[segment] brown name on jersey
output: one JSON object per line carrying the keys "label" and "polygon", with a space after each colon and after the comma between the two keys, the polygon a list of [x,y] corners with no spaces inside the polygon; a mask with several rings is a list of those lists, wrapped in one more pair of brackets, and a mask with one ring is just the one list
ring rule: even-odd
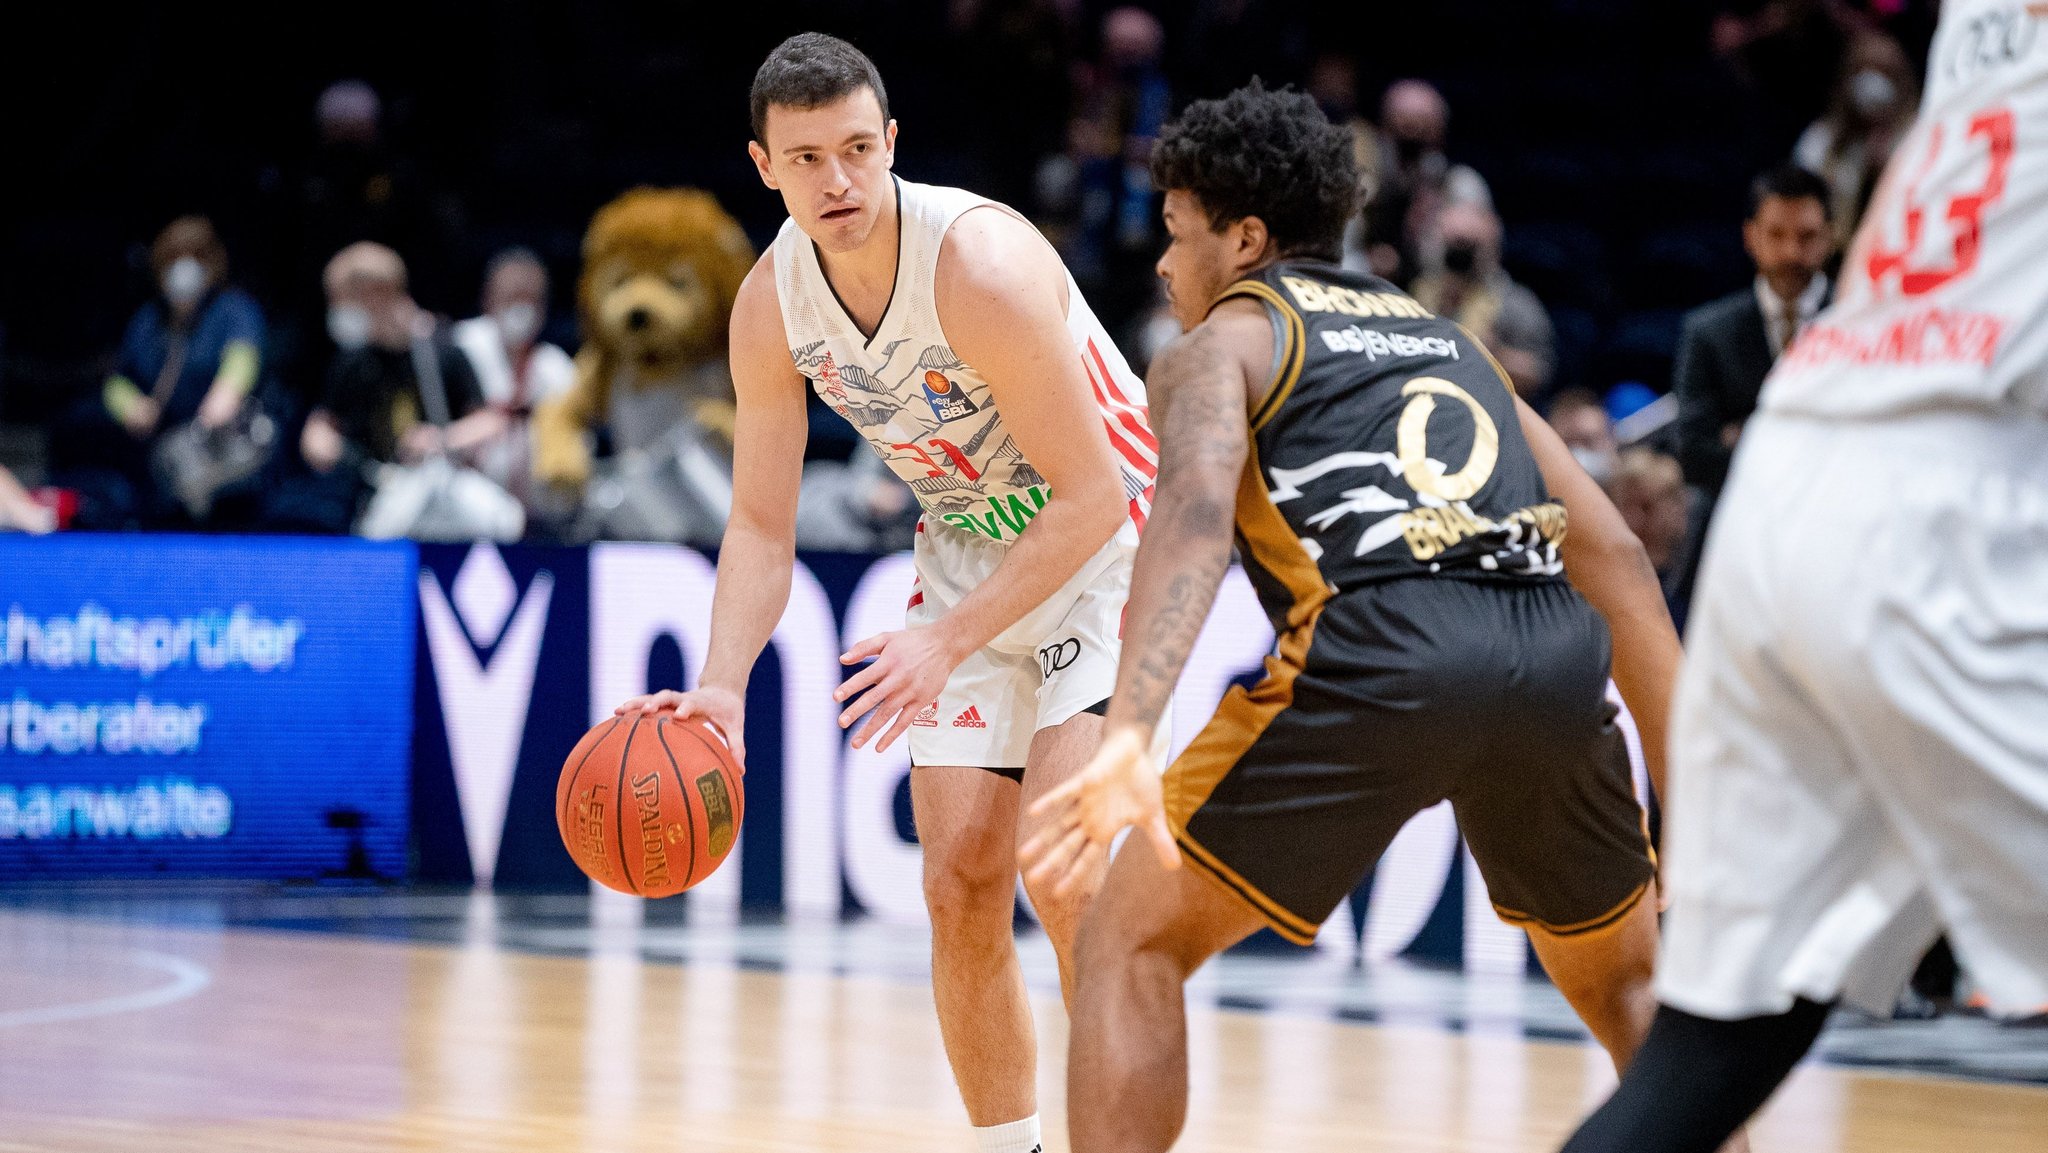
{"label": "brown name on jersey", "polygon": [[1307,312],[1336,313],[1357,317],[1398,317],[1420,319],[1431,319],[1433,314],[1425,310],[1411,298],[1399,293],[1377,293],[1363,292],[1337,285],[1322,284],[1301,277],[1283,276],[1281,280],[1300,309]]}

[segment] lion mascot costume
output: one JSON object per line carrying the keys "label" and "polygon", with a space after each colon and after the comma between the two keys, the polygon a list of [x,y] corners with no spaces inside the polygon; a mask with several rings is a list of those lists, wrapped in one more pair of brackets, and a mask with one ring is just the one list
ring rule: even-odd
{"label": "lion mascot costume", "polygon": [[[582,497],[577,536],[715,542],[729,513],[733,393],[726,362],[728,323],[737,291],[757,257],[739,225],[710,194],[698,190],[638,188],[626,193],[596,212],[584,240],[579,309],[585,343],[576,358],[576,382],[568,392],[535,412],[535,478],[553,489]],[[597,428],[609,429],[612,456],[607,460],[592,459]]]}

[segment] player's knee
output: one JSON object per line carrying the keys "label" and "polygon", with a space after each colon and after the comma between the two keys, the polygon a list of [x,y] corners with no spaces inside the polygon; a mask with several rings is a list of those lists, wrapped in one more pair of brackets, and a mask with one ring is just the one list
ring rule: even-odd
{"label": "player's knee", "polygon": [[1559,990],[1593,1024],[1620,1025],[1643,1016],[1654,1008],[1654,954],[1618,949],[1595,958],[1589,957],[1569,965],[1559,966],[1550,976]]}
{"label": "player's knee", "polygon": [[1099,903],[1084,913],[1077,926],[1074,951],[1080,975],[1085,980],[1092,974],[1099,974],[1128,963],[1137,951],[1136,938],[1129,923],[1101,915],[1101,907]]}
{"label": "player's knee", "polygon": [[1620,971],[1609,993],[1612,1012],[1620,1019],[1639,1022],[1646,1030],[1648,1018],[1654,1014],[1656,1005],[1654,958],[1631,959]]}
{"label": "player's knee", "polygon": [[1051,883],[1034,884],[1027,878],[1026,889],[1034,915],[1047,932],[1057,938],[1075,934],[1095,889],[1096,885],[1079,885],[1065,894],[1055,892]]}
{"label": "player's knee", "polygon": [[1015,862],[1005,846],[991,842],[986,851],[975,851],[975,845],[957,844],[949,851],[928,853],[924,861],[923,886],[928,910],[935,926],[946,926],[983,917],[1001,916],[1006,922],[1014,903]]}
{"label": "player's knee", "polygon": [[1651,973],[1630,970],[1617,973],[1611,982],[1583,991],[1580,999],[1605,1022],[1618,1028],[1639,1022],[1646,1024],[1655,1007],[1653,978]]}
{"label": "player's knee", "polygon": [[1097,899],[1080,913],[1074,951],[1082,975],[1127,970],[1135,966],[1159,965],[1185,979],[1205,958],[1196,958],[1164,919],[1147,915],[1148,910],[1131,908],[1116,901]]}

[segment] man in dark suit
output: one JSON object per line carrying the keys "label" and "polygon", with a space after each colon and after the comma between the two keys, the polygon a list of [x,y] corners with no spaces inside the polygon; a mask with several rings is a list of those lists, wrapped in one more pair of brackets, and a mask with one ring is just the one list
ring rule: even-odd
{"label": "man in dark suit", "polygon": [[1674,366],[1674,388],[1680,406],[1676,424],[1678,456],[1687,484],[1698,490],[1684,568],[1671,591],[1675,606],[1688,603],[1704,536],[1744,423],[1754,410],[1762,384],[1775,361],[1826,303],[1832,286],[1822,270],[1831,253],[1832,234],[1827,186],[1818,176],[1789,163],[1761,174],[1751,185],[1748,216],[1743,225],[1744,245],[1759,272],[1751,286],[1694,310],[1686,316]]}
{"label": "man in dark suit", "polygon": [[1753,411],[1761,385],[1776,359],[1825,304],[1831,287],[1822,269],[1830,253],[1832,237],[1826,185],[1814,174],[1790,164],[1763,173],[1752,184],[1742,239],[1759,272],[1751,286],[1692,311],[1685,318],[1674,369],[1674,391],[1678,398],[1678,455],[1688,483],[1701,488],[1709,506],[1717,498],[1743,425]]}

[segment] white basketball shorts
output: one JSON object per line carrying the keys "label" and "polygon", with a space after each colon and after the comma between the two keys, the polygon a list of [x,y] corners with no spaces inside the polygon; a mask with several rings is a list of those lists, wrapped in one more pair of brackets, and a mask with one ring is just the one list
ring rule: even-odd
{"label": "white basketball shorts", "polygon": [[1945,927],[1962,964],[2002,1014],[2048,1010],[2048,422],[2031,416],[1943,413],[1861,423],[1762,415],[1749,423],[1710,536],[1675,707],[1665,873],[1671,899],[1657,984],[1661,1001],[1693,1014],[1728,1019],[1784,1012],[1797,996],[1888,1013],[1927,945]]}
{"label": "white basketball shorts", "polygon": [[[949,678],[937,702],[920,713],[908,732],[912,765],[981,767],[1020,780],[1034,734],[1107,702],[1114,688],[1136,544],[1136,532],[1128,523],[1056,593],[962,663]],[[1008,549],[938,524],[921,524],[914,543],[915,579],[906,622],[913,628],[934,622],[993,575]],[[1155,754],[1163,761],[1171,729],[1163,720],[1157,733]]]}

